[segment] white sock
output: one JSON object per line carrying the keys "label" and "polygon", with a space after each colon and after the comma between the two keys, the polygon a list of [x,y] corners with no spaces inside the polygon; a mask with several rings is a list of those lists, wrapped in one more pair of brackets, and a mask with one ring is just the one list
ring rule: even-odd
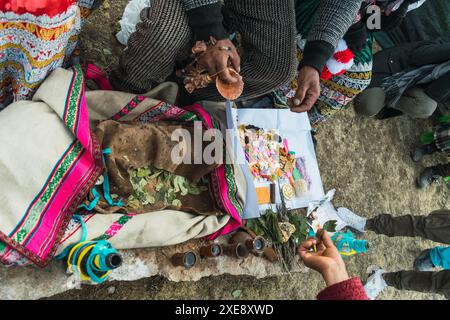
{"label": "white sock", "polygon": [[371,276],[367,279],[367,281],[364,287],[367,295],[370,300],[375,300],[380,293],[388,286],[386,282],[383,277],[383,274],[387,272],[383,269],[377,266],[370,266],[367,270],[368,274],[369,273],[373,272]]}
{"label": "white sock", "polygon": [[365,232],[365,228],[367,220],[367,219],[356,214],[346,208],[338,208],[337,210],[337,214],[341,220],[343,220],[346,224],[346,225],[351,227],[361,232]]}

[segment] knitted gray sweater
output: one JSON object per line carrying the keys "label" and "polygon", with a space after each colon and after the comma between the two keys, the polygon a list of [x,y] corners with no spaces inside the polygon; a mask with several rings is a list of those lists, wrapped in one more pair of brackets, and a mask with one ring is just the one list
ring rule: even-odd
{"label": "knitted gray sweater", "polygon": [[[309,35],[308,40],[312,41],[317,40],[321,40],[330,44],[335,48],[338,42],[343,36],[352,24],[361,5],[364,0],[316,0],[321,2],[316,20]],[[207,5],[218,3],[220,0],[181,0],[184,6],[187,11]],[[301,3],[303,0],[294,0]]]}
{"label": "knitted gray sweater", "polygon": [[[315,0],[321,2],[317,14],[316,19],[308,36],[308,41],[305,48],[304,57],[301,66],[306,65],[312,66],[321,72],[327,60],[332,56],[339,41],[342,38],[353,23],[362,3],[365,0]],[[211,34],[217,38],[226,38],[226,34],[222,27],[223,18],[220,13],[220,8],[219,0],[181,0],[188,14],[191,26],[198,39],[207,40]],[[302,0],[293,0],[301,5]]]}
{"label": "knitted gray sweater", "polygon": [[181,0],[186,10],[189,10],[203,6],[213,4],[219,2],[218,0]]}
{"label": "knitted gray sweater", "polygon": [[[329,58],[333,55],[334,51],[337,46],[339,41],[345,34],[352,25],[362,4],[366,0],[315,0],[321,2],[314,22],[308,36],[304,52],[304,56],[299,68],[305,65],[311,66],[317,69],[320,73]],[[303,0],[295,0],[297,6],[302,4]]]}
{"label": "knitted gray sweater", "polygon": [[[331,44],[335,49],[339,40],[343,38],[344,35],[353,23],[364,0],[316,0],[321,2],[316,18],[316,19],[308,36],[308,41],[314,41],[321,40]],[[296,0],[301,2],[303,0]]]}

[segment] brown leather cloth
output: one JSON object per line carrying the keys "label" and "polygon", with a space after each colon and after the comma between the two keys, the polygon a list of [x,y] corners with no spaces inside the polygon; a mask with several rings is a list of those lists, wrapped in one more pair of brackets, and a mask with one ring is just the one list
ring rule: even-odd
{"label": "brown leather cloth", "polygon": [[[219,166],[215,164],[176,164],[171,159],[173,148],[181,142],[171,140],[172,135],[175,130],[182,129],[188,130],[194,138],[194,130],[192,126],[170,122],[142,123],[127,122],[127,123],[107,120],[99,123],[95,129],[95,133],[99,139],[103,149],[110,148],[112,153],[104,158],[110,184],[111,194],[117,194],[125,199],[133,193],[133,189],[130,179],[129,170],[150,166],[182,176],[195,183]],[[188,195],[181,198],[183,211],[199,214],[219,214],[209,192],[205,191],[199,195]],[[144,211],[146,212],[171,208],[161,203],[157,203],[154,205],[146,206]],[[192,148],[187,148],[192,163],[194,162],[194,148],[192,144]],[[202,150],[207,146],[210,142],[204,142]]]}

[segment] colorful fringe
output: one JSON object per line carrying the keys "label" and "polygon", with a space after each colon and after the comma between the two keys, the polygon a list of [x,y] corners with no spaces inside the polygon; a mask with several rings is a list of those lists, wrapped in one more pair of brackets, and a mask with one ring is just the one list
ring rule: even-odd
{"label": "colorful fringe", "polygon": [[10,8],[4,0],[0,0],[0,110],[15,101],[24,100],[30,100],[45,78],[54,70],[59,67],[67,67],[70,63],[70,59],[78,41],[78,36],[81,30],[82,17],[86,17],[92,8],[98,6],[99,0],[87,0],[73,1],[55,1],[43,8],[26,11],[26,8],[18,8],[14,11],[5,9]]}

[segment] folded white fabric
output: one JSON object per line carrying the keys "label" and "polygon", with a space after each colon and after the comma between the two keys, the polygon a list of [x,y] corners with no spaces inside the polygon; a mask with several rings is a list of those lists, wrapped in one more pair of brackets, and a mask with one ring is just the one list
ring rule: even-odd
{"label": "folded white fabric", "polygon": [[140,15],[143,9],[151,5],[151,0],[131,0],[126,7],[122,18],[120,21],[121,31],[117,33],[116,37],[120,43],[126,46],[129,38],[134,31],[135,33],[137,23],[141,21]]}

